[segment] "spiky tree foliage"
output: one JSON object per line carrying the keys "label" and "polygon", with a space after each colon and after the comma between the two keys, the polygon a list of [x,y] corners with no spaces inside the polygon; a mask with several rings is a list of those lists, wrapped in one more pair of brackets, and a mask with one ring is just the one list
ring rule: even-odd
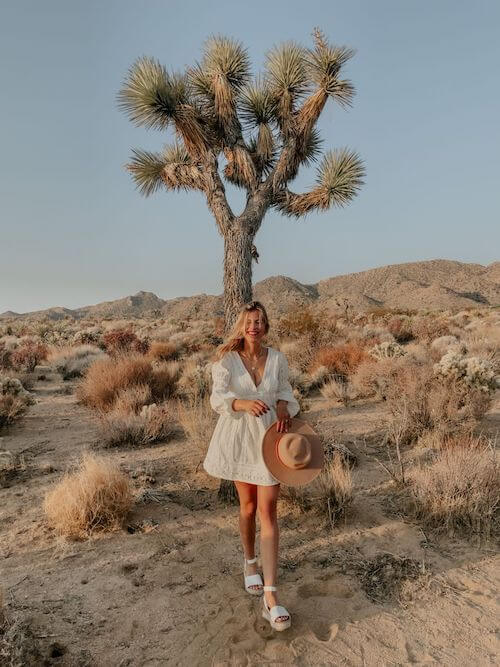
{"label": "spiky tree foliage", "polygon": [[[342,68],[356,51],[343,46],[332,46],[320,30],[314,29],[311,49],[289,41],[267,52],[264,73],[252,78],[247,50],[238,42],[223,36],[214,36],[207,40],[201,60],[183,73],[170,72],[154,58],[142,57],[133,64],[118,95],[119,106],[136,125],[162,130],[172,128],[176,141],[159,153],[134,150],[128,168],[141,193],[148,197],[162,187],[173,190],[190,189],[203,192],[224,241],[224,307],[226,329],[231,326],[241,304],[252,300],[252,259],[259,259],[254,239],[269,208],[273,207],[286,215],[299,218],[312,211],[346,205],[357,193],[363,183],[364,167],[360,157],[353,151],[343,148],[327,152],[319,162],[315,186],[308,192],[298,195],[287,188],[302,165],[309,166],[320,158],[322,144],[316,124],[329,98],[344,108],[352,105],[354,90],[352,83],[340,77]],[[245,207],[238,215],[233,212],[226,197],[223,179],[245,190],[247,194]],[[234,484],[221,483],[222,495],[234,500]]]}

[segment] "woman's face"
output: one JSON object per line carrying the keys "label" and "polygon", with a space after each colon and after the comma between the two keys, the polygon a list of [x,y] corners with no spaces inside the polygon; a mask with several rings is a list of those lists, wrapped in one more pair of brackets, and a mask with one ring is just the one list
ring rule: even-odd
{"label": "woman's face", "polygon": [[261,342],[265,334],[265,325],[262,313],[258,309],[253,311],[250,311],[246,314],[244,330],[244,337],[248,343],[254,344],[257,342]]}

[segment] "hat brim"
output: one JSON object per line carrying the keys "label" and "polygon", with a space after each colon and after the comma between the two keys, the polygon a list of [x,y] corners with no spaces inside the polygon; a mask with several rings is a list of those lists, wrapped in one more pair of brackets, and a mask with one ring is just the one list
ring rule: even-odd
{"label": "hat brim", "polygon": [[283,434],[277,431],[277,421],[274,421],[267,429],[262,440],[262,454],[265,464],[269,471],[276,479],[285,484],[291,486],[301,486],[309,483],[320,474],[324,464],[324,453],[322,444],[319,436],[307,422],[296,418],[292,418],[287,433],[297,433],[306,436],[311,445],[311,460],[307,467],[300,469],[291,469],[283,464],[276,456],[275,449],[276,440]]}

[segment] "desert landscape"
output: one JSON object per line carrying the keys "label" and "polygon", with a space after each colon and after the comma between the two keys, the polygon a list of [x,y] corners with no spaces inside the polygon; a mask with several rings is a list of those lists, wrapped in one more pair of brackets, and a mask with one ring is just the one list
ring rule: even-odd
{"label": "desert landscape", "polygon": [[219,482],[200,467],[217,417],[209,405],[213,353],[223,339],[222,295],[201,295],[164,300],[149,292],[76,310],[60,307],[24,314],[5,312],[0,317],[0,554],[1,558],[0,663],[7,665],[130,666],[147,665],[485,665],[498,663],[499,410],[500,267],[435,260],[388,266],[305,285],[281,275],[256,283],[253,296],[267,307],[272,325],[265,343],[283,351],[288,360],[292,386],[301,406],[300,417],[311,423],[322,437],[327,462],[320,477],[305,488],[282,487],[279,503],[280,543],[278,578],[283,602],[292,614],[292,628],[276,634],[261,616],[261,602],[244,591],[237,506],[218,499]]}

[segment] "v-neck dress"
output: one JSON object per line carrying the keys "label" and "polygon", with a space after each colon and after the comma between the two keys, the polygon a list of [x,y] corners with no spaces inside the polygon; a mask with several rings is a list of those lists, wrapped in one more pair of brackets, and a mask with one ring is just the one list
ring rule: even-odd
{"label": "v-neck dress", "polygon": [[[269,346],[261,382],[257,387],[238,353],[234,351],[225,354],[223,358],[212,364],[212,389],[210,397],[211,407],[220,415],[211,438],[203,464],[205,471],[212,476],[224,479],[242,481],[260,485],[274,485],[280,483],[268,470],[263,460],[261,448],[263,436],[267,428],[277,419],[276,410],[276,400],[284,400],[288,401],[288,410],[291,417],[298,414],[300,407],[294,395],[289,379],[289,371],[287,359],[281,351]],[[268,405],[271,410],[258,417],[243,411],[233,411],[232,406],[233,399],[260,399]]]}

